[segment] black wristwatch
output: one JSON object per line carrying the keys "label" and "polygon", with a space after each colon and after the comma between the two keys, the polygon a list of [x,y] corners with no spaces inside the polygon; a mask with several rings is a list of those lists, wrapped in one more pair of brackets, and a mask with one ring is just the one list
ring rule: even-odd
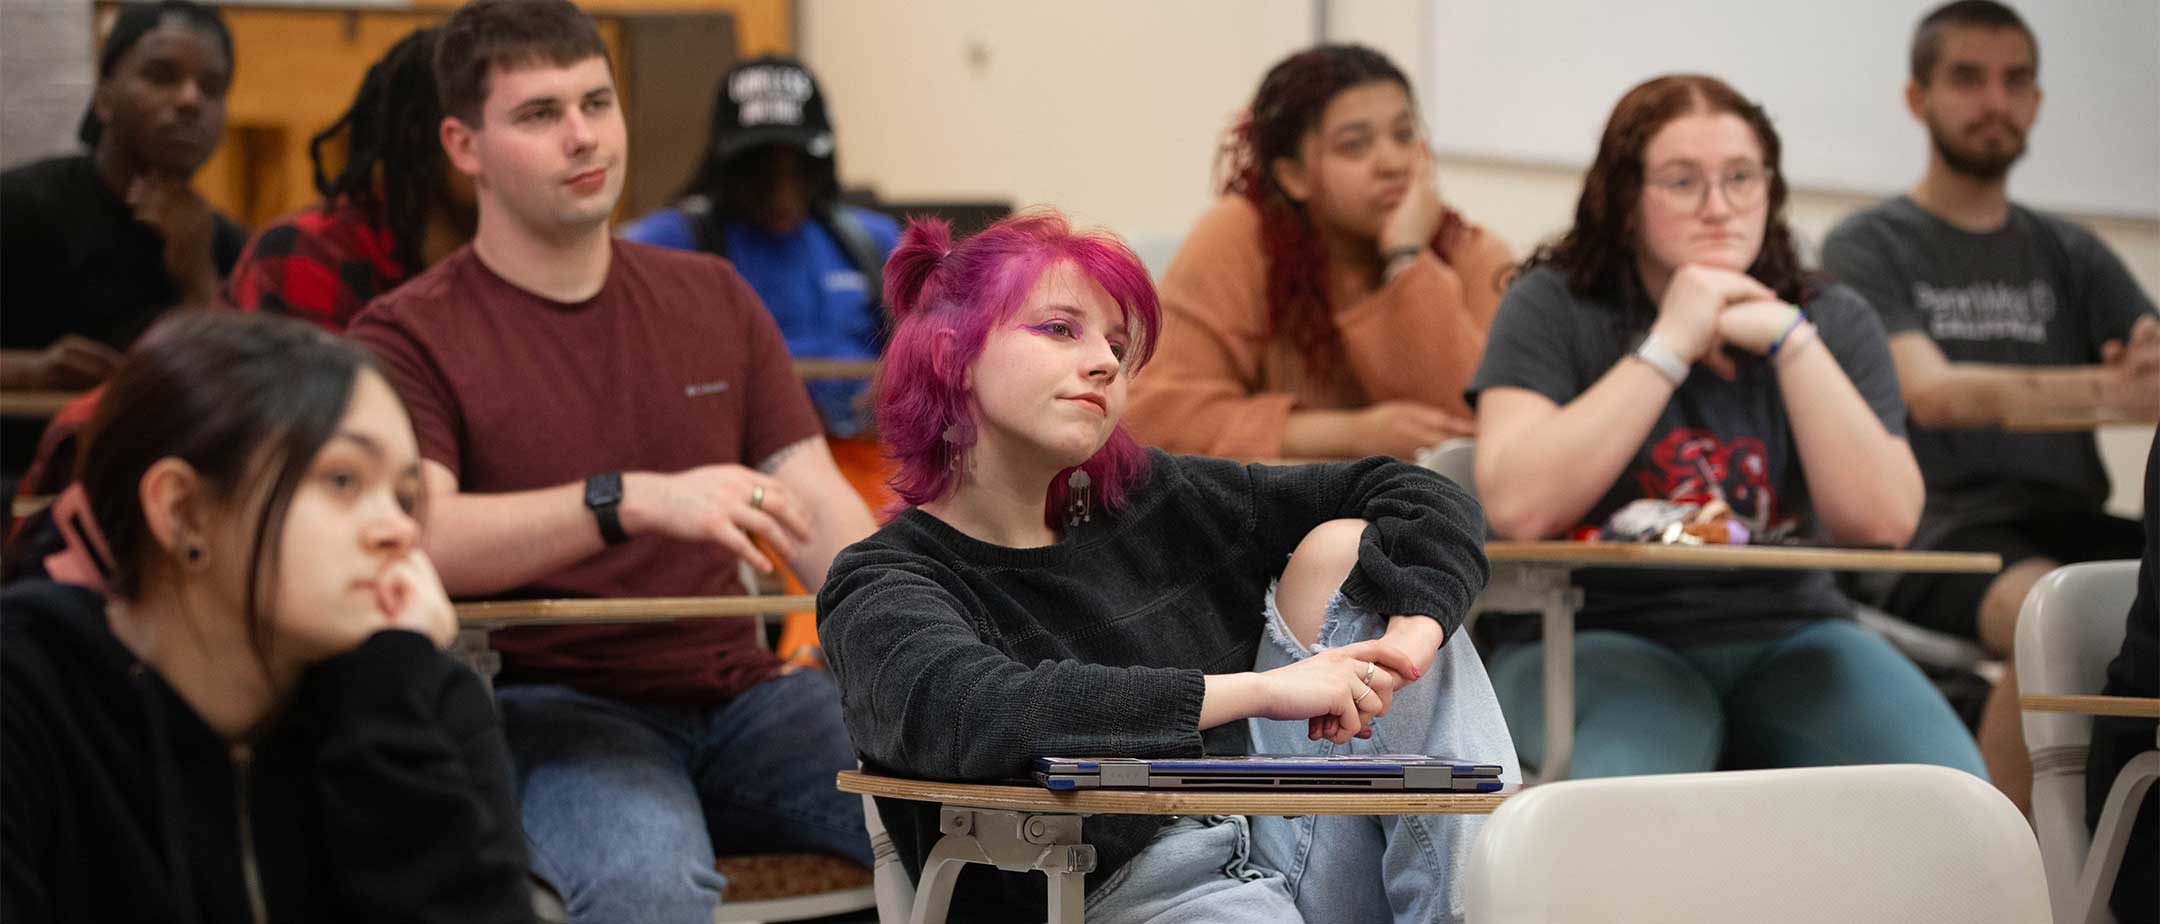
{"label": "black wristwatch", "polygon": [[622,474],[618,472],[607,472],[589,476],[585,484],[584,502],[595,518],[605,543],[610,546],[621,544],[630,538],[621,525],[619,517],[619,506],[622,499]]}

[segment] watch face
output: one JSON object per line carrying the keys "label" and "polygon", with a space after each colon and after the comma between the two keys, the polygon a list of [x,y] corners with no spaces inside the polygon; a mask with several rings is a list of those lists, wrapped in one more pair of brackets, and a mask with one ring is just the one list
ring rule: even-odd
{"label": "watch face", "polygon": [[612,506],[620,502],[622,492],[621,477],[620,473],[608,473],[593,476],[587,480],[585,494],[585,504],[590,507]]}

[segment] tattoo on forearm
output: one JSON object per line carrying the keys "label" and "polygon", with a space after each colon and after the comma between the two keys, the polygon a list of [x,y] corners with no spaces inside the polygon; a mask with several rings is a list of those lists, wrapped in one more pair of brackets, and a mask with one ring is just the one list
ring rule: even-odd
{"label": "tattoo on forearm", "polygon": [[774,452],[754,467],[759,471],[768,475],[774,474],[791,456],[822,441],[822,437],[813,436],[788,445]]}

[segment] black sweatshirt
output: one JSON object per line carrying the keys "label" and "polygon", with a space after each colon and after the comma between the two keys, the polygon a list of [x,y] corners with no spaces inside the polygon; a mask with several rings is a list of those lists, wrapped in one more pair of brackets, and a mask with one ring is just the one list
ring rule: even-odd
{"label": "black sweatshirt", "polygon": [[253,922],[352,921],[531,921],[530,889],[507,748],[491,703],[476,675],[411,631],[380,631],[357,649],[310,668],[285,714],[246,748],[234,748],[209,728],[163,680],[111,635],[100,596],[81,587],[26,581],[0,593],[0,916],[11,924],[63,921]]}
{"label": "black sweatshirt", "polygon": [[[2148,452],[2145,475],[2143,513],[2144,549],[2137,580],[2137,593],[2127,615],[2123,647],[2108,667],[2102,693],[2111,696],[2160,697],[2160,439],[2156,439]],[[2154,789],[2137,806],[2110,907],[2119,924],[2149,924],[2160,921],[2160,890],[2152,872],[2160,866],[2160,789]],[[2107,796],[2124,764],[2154,746],[2155,719],[2101,716],[2093,718],[2087,769],[2086,810],[2088,828],[2096,826]]]}
{"label": "black sweatshirt", "polygon": [[[1242,720],[1199,731],[1205,675],[1251,670],[1263,634],[1265,589],[1309,530],[1332,518],[1367,518],[1357,566],[1342,588],[1351,601],[1375,613],[1430,615],[1451,635],[1487,579],[1481,511],[1469,494],[1430,471],[1380,458],[1328,465],[1269,467],[1150,452],[1149,471],[1120,512],[1071,529],[1056,546],[1016,550],[974,540],[920,510],[910,510],[837,556],[819,597],[820,631],[854,743],[872,769],[928,779],[994,781],[1023,776],[1038,756],[1170,757],[1244,753],[1250,746]],[[953,893],[954,920],[1042,920],[1043,879],[970,865]],[[1151,816],[1093,816],[1083,826],[1099,857],[1091,889],[1133,857],[1167,819]],[[912,875],[939,836],[935,805],[881,799],[879,811]]]}

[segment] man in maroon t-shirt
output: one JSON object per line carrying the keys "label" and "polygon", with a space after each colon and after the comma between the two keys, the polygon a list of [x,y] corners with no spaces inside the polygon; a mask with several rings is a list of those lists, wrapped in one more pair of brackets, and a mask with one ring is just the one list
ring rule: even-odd
{"label": "man in maroon t-shirt", "polygon": [[[432,497],[428,548],[453,595],[627,597],[738,594],[737,560],[772,569],[750,537],[765,539],[812,588],[821,583],[835,553],[874,528],[868,512],[837,471],[778,330],[745,282],[720,258],[611,240],[607,219],[621,190],[627,141],[607,58],[591,19],[565,0],[475,0],[446,23],[436,64],[445,104],[441,142],[454,167],[475,179],[479,217],[475,241],[372,305],[352,324],[351,335],[375,348],[412,413]],[[709,921],[721,894],[713,855],[777,850],[819,850],[870,863],[860,801],[832,789],[833,772],[854,766],[835,687],[822,671],[783,674],[744,621],[717,620],[529,629],[500,632],[502,716],[514,754],[536,874],[554,886],[576,921]]]}

